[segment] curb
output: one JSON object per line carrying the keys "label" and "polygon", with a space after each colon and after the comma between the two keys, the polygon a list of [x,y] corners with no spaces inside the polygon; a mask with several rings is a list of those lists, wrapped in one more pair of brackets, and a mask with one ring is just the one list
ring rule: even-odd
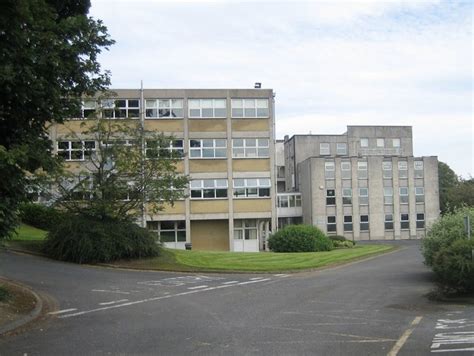
{"label": "curb", "polygon": [[18,287],[34,296],[36,301],[35,308],[27,315],[19,319],[0,327],[0,336],[3,336],[15,330],[28,324],[38,318],[41,314],[43,310],[43,302],[39,295],[35,292],[29,287],[17,282],[12,281],[2,277],[0,277],[0,281],[6,284],[14,285],[14,286]]}

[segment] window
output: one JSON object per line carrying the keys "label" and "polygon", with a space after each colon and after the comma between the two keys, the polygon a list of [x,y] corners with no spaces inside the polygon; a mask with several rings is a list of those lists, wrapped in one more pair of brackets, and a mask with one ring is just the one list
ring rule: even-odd
{"label": "window", "polygon": [[342,179],[351,179],[351,162],[349,161],[342,161],[341,164],[341,175]]}
{"label": "window", "polygon": [[104,99],[101,103],[104,110],[103,113],[106,118],[115,118],[119,119],[128,118],[138,118],[140,113],[140,101],[137,99]]}
{"label": "window", "polygon": [[419,213],[417,214],[416,215],[416,228],[419,229],[425,228],[425,217],[424,213]]}
{"label": "window", "polygon": [[408,204],[409,202],[409,192],[408,187],[401,187],[399,188],[400,202],[402,204]]}
{"label": "window", "polygon": [[278,196],[278,207],[283,208],[288,208],[289,206],[289,197],[287,196]]}
{"label": "window", "polygon": [[346,205],[352,204],[352,189],[350,188],[343,188],[342,191],[342,196],[343,204]]}
{"label": "window", "polygon": [[189,118],[225,118],[227,115],[226,103],[226,99],[188,99],[189,111]]}
{"label": "window", "polygon": [[269,158],[269,139],[265,138],[241,138],[232,140],[233,150],[232,149],[233,158]]}
{"label": "window", "polygon": [[203,139],[199,140],[193,139],[189,141],[189,152],[190,158],[226,158],[227,146],[227,139]]}
{"label": "window", "polygon": [[336,146],[336,153],[339,155],[347,155],[347,144],[345,143],[337,143]]}
{"label": "window", "polygon": [[393,188],[391,187],[384,187],[384,204],[393,204]]}
{"label": "window", "polygon": [[268,99],[232,99],[231,103],[232,107],[232,118],[254,118],[269,117],[269,108]]}
{"label": "window", "polygon": [[68,161],[82,161],[91,156],[96,149],[96,145],[95,141],[57,141],[57,154],[65,160]]}
{"label": "window", "polygon": [[166,243],[186,242],[186,236],[185,221],[147,221],[147,228],[152,231],[157,233],[161,242]]}
{"label": "window", "polygon": [[320,155],[330,155],[330,144],[328,143],[320,143]]}
{"label": "window", "polygon": [[270,197],[270,185],[271,187],[270,179],[266,178],[235,178],[233,181],[234,193],[234,197],[242,198],[243,197],[255,198],[256,197]]}
{"label": "window", "polygon": [[367,162],[365,161],[359,161],[358,164],[358,178],[361,179],[367,179],[368,175],[367,168]]}
{"label": "window", "polygon": [[400,217],[400,223],[401,229],[409,229],[409,214],[401,214]]}
{"label": "window", "polygon": [[367,215],[360,215],[360,231],[368,231],[369,229],[369,216]]}
{"label": "window", "polygon": [[392,178],[392,162],[390,161],[383,161],[382,164],[383,174],[383,178]]}
{"label": "window", "polygon": [[377,138],[376,140],[376,144],[378,148],[384,148],[385,146],[385,140],[382,138]]}
{"label": "window", "polygon": [[415,187],[415,198],[417,203],[425,202],[424,201],[424,187]]}
{"label": "window", "polygon": [[415,178],[423,178],[423,171],[424,167],[423,165],[423,161],[414,161],[414,174]]}
{"label": "window", "polygon": [[349,232],[353,230],[352,216],[346,216],[348,215],[344,216],[344,221],[343,228],[345,232]]}
{"label": "window", "polygon": [[335,166],[334,162],[325,162],[325,178],[328,179],[334,179],[335,177]]}
{"label": "window", "polygon": [[327,216],[327,232],[336,232],[336,216]]}
{"label": "window", "polygon": [[398,164],[399,178],[407,178],[408,176],[408,162],[406,161],[399,161]]}
{"label": "window", "polygon": [[284,208],[301,207],[301,195],[296,195],[292,194],[288,195],[286,194],[284,195],[280,195],[277,197],[278,205],[279,208]]}
{"label": "window", "polygon": [[385,219],[384,224],[385,226],[385,230],[393,230],[394,227],[393,222],[393,215],[391,214],[385,214]]}
{"label": "window", "polygon": [[184,114],[183,105],[184,99],[147,99],[145,102],[145,112],[146,118],[183,118]]}
{"label": "window", "polygon": [[94,117],[97,109],[98,104],[96,100],[84,100],[82,104],[81,117],[84,118]]}
{"label": "window", "polygon": [[395,138],[393,139],[392,140],[392,144],[393,148],[400,148],[401,142],[400,138]]}
{"label": "window", "polygon": [[238,239],[240,240],[244,239],[247,240],[253,240],[257,239],[257,221],[254,219],[247,219],[245,220],[234,220],[234,239]]}
{"label": "window", "polygon": [[176,158],[184,157],[183,140],[169,140],[171,141],[161,143],[157,141],[153,140],[147,140],[145,143],[145,154],[146,158],[151,159],[161,157]]}
{"label": "window", "polygon": [[368,148],[369,146],[369,139],[367,138],[361,138],[360,141],[360,147],[363,148]]}
{"label": "window", "polygon": [[326,205],[327,205],[331,206],[336,204],[335,191],[334,189],[330,189],[326,190]]}
{"label": "window", "polygon": [[190,182],[191,194],[191,199],[204,199],[227,198],[227,190],[228,184],[227,179],[205,179],[203,180],[193,180]]}
{"label": "window", "polygon": [[368,194],[368,188],[359,188],[359,204],[362,205],[368,205],[369,201]]}

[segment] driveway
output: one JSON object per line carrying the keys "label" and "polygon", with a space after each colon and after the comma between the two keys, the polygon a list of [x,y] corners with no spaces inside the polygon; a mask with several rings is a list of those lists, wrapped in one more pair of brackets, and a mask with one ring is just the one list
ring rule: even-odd
{"label": "driveway", "polygon": [[437,353],[474,355],[474,305],[430,302],[425,296],[433,287],[431,273],[422,263],[418,241],[401,242],[402,248],[395,252],[337,268],[294,274],[264,274],[260,275],[230,274],[185,274],[158,272],[127,271],[83,266],[57,262],[37,257],[0,252],[0,275],[19,281],[55,298],[59,306],[46,321],[21,334],[0,339],[0,355],[162,354],[167,355],[195,354],[322,355],[425,355]]}

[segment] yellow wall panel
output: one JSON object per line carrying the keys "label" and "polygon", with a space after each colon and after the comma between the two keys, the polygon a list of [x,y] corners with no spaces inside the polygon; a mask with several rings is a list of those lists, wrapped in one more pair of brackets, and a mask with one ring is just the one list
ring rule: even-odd
{"label": "yellow wall panel", "polygon": [[158,215],[169,214],[185,214],[185,201],[183,200],[178,200],[180,201],[175,201],[173,207],[172,205],[168,203],[164,204],[163,208],[165,208],[163,210],[157,213]]}
{"label": "yellow wall panel", "polygon": [[191,234],[192,250],[206,250],[229,251],[229,240],[228,236],[229,232],[228,228],[228,220],[204,220],[200,221],[191,221]]}
{"label": "yellow wall panel", "polygon": [[271,199],[237,199],[233,201],[234,207],[234,213],[249,212],[271,212]]}
{"label": "yellow wall panel", "polygon": [[160,120],[156,119],[158,120],[145,120],[145,129],[150,131],[165,132],[183,132],[184,130],[184,124],[183,119],[179,120],[168,119],[164,120],[164,119]]}
{"label": "yellow wall panel", "polygon": [[227,124],[225,119],[190,119],[188,122],[190,132],[222,132],[227,130]]}
{"label": "yellow wall panel", "polygon": [[270,131],[270,128],[269,123],[270,123],[269,119],[233,119],[232,122],[232,130],[235,131]]}
{"label": "yellow wall panel", "polygon": [[215,172],[227,172],[227,160],[223,159],[206,160],[204,159],[190,159],[189,162],[190,173]]}
{"label": "yellow wall panel", "polygon": [[233,171],[238,172],[266,172],[270,171],[270,159],[233,159]]}
{"label": "yellow wall panel", "polygon": [[201,214],[210,213],[228,213],[228,199],[223,199],[221,200],[191,200],[191,213],[196,214],[203,213]]}

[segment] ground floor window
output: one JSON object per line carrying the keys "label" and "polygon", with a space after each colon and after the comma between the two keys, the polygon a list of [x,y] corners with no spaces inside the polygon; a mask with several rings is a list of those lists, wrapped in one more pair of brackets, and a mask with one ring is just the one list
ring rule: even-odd
{"label": "ground floor window", "polygon": [[234,220],[234,239],[242,240],[243,239],[248,240],[252,240],[257,239],[257,220],[253,219],[247,219],[243,220]]}
{"label": "ground floor window", "polygon": [[344,231],[349,232],[353,230],[352,216],[344,216]]}
{"label": "ground floor window", "polygon": [[369,229],[369,216],[367,215],[360,215],[360,231],[368,231]]}
{"label": "ground floor window", "polygon": [[401,229],[409,229],[409,214],[401,214],[400,217],[400,223]]}
{"label": "ground floor window", "polygon": [[164,243],[169,242],[186,242],[186,234],[185,221],[147,221],[147,228],[152,231],[157,233],[159,237],[160,242]]}
{"label": "ground floor window", "polygon": [[301,224],[303,223],[302,218],[303,217],[284,217],[282,218],[278,218],[278,228],[281,229],[286,226],[289,225],[296,225]]}
{"label": "ground floor window", "polygon": [[385,217],[385,230],[393,230],[394,226],[393,223],[393,214],[386,214]]}
{"label": "ground floor window", "polygon": [[336,232],[336,216],[327,216],[327,232]]}
{"label": "ground floor window", "polygon": [[424,228],[425,226],[425,214],[423,213],[418,213],[416,216],[416,228]]}

